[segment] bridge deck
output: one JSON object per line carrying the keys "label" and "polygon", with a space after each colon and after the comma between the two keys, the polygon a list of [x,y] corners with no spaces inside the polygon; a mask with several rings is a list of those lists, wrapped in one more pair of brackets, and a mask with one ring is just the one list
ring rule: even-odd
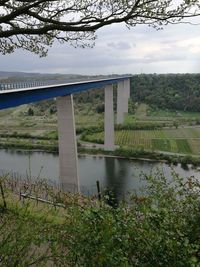
{"label": "bridge deck", "polygon": [[4,90],[0,90],[0,109],[10,108],[11,107],[15,107],[19,105],[26,104],[43,100],[53,98],[60,96],[68,95],[88,90],[93,89],[101,88],[107,85],[111,84],[115,84],[121,81],[131,78],[131,76],[125,76],[121,77],[96,80],[76,82],[63,84],[58,84],[42,86],[34,87]]}

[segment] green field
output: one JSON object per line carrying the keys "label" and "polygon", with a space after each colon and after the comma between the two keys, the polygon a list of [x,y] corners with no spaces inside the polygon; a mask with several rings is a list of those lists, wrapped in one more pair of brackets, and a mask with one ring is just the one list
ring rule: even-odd
{"label": "green field", "polygon": [[[171,129],[155,130],[121,130],[115,132],[115,139],[116,145],[123,147],[127,147],[137,149],[144,149],[154,151],[166,151],[176,153],[193,154],[200,155],[200,127],[197,128],[192,127],[188,128]],[[104,139],[104,132],[92,134],[86,136],[87,141],[94,142],[98,142],[100,139],[102,143]]]}
{"label": "green field", "polygon": [[173,117],[182,118],[198,118],[199,120],[200,116],[200,113],[198,112],[193,112],[189,111],[191,112],[185,111],[179,111],[175,112],[177,111],[161,110],[159,109],[155,111],[150,111],[149,116],[154,117],[162,117],[175,118]]}
{"label": "green field", "polygon": [[166,123],[173,126],[175,122],[179,125],[195,125],[198,121],[198,125],[200,121],[200,112],[177,111],[163,110],[159,109],[153,110],[150,108],[145,104],[141,104],[137,106],[137,107],[134,115],[129,115],[131,114],[126,115],[125,123],[132,123],[136,121],[145,122],[155,122]]}
{"label": "green field", "polygon": [[135,117],[143,117],[147,116],[147,112],[148,106],[147,105],[143,103],[143,104],[138,105],[138,106],[135,112]]}
{"label": "green field", "polygon": [[[51,115],[49,114],[30,116],[27,115],[27,111],[29,107],[28,105],[23,105],[17,108],[11,109],[0,110],[0,134],[6,132],[10,134],[14,132],[23,133],[28,133],[32,135],[44,135],[44,134],[57,129],[57,115],[55,114]],[[77,128],[94,126],[103,125],[103,114],[100,114],[92,112],[87,112],[84,110],[81,112],[75,112],[75,120]]]}

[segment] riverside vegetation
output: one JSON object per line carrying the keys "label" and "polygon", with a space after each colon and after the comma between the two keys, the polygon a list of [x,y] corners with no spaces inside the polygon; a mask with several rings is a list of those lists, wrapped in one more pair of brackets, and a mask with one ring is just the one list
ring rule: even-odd
{"label": "riverside vegetation", "polygon": [[[130,266],[153,267],[157,266],[172,267],[200,267],[200,259],[200,182],[191,177],[186,181],[174,173],[170,182],[160,173],[141,177],[146,181],[146,185],[139,194],[132,192],[129,196],[129,203],[122,202],[115,206],[108,205],[111,196],[104,194],[100,202],[95,198],[89,198],[76,194],[63,193],[57,188],[52,187],[42,180],[32,181],[20,181],[12,180],[7,174],[0,179],[0,266],[18,267],[39,266],[65,266],[126,267]],[[41,197],[46,198],[51,204],[40,202]],[[22,200],[22,192],[26,198]],[[21,193],[21,200],[18,198]]]}

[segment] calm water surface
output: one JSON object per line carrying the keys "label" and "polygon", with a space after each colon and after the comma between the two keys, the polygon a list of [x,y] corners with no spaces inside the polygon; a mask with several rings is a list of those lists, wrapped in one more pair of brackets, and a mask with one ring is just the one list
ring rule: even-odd
{"label": "calm water surface", "polygon": [[[107,158],[96,156],[79,156],[79,172],[81,188],[84,193],[96,193],[96,181],[99,180],[101,186],[111,188],[118,197],[122,196],[128,191],[141,187],[142,183],[139,178],[142,172],[146,174],[157,170],[158,167],[168,178],[173,170],[168,164],[155,162],[142,161],[111,158]],[[49,153],[39,152],[34,152],[10,150],[2,150],[0,152],[0,170],[15,172],[23,176],[30,175],[33,177],[47,178],[58,183],[59,164],[58,166],[58,155]],[[193,175],[200,180],[200,171],[193,169],[190,167],[186,170],[182,168],[180,164],[173,166],[174,170],[183,177],[186,178]]]}

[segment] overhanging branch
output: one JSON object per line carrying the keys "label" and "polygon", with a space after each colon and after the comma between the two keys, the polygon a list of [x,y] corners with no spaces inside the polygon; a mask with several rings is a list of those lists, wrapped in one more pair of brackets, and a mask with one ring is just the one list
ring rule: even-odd
{"label": "overhanging branch", "polygon": [[[184,18],[199,16],[200,12],[199,0],[188,0],[187,3],[183,0],[179,6],[172,8],[174,4],[174,0],[135,0],[131,1],[117,0],[54,0],[47,1],[43,0],[27,1],[29,0],[18,0],[14,1],[8,0],[0,0],[1,11],[0,12],[0,39],[3,49],[0,47],[0,52],[11,52],[20,46],[25,49],[30,50],[27,45],[26,40],[30,42],[33,40],[37,42],[38,47],[37,52],[45,46],[52,44],[53,40],[56,39],[66,42],[70,40],[69,36],[73,34],[73,41],[81,41],[81,47],[85,39],[83,38],[94,40],[94,32],[100,28],[111,24],[124,22],[131,26],[135,26],[138,24],[147,24],[158,29],[163,25],[171,23],[178,23]],[[88,38],[89,35],[93,37]]]}

